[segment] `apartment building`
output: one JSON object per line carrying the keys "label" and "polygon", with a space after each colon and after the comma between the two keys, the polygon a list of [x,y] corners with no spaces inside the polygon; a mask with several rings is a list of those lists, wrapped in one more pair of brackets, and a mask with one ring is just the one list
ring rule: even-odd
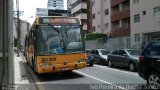
{"label": "apartment building", "polygon": [[89,30],[90,27],[88,14],[90,14],[88,8],[87,4],[88,6],[90,2],[90,0],[72,0],[71,3],[72,7],[71,10],[71,14],[73,17],[77,17],[77,18],[81,19],[81,20],[83,24],[83,29],[86,33],[90,31]]}
{"label": "apartment building", "polygon": [[68,16],[71,16],[71,7],[72,9],[71,1],[73,0],[67,0],[67,6]]}
{"label": "apartment building", "polygon": [[110,4],[110,0],[92,0],[92,32],[107,34],[108,33],[111,31],[111,15],[110,11],[111,13]]}
{"label": "apartment building", "polygon": [[48,4],[47,8],[50,9],[55,9],[64,10],[64,0],[48,0]]}
{"label": "apartment building", "polygon": [[160,0],[131,0],[130,3],[131,7],[130,12],[131,10],[131,43],[132,41],[131,46],[135,47],[136,45],[137,47],[141,46],[142,42],[143,42],[147,43],[156,38],[160,38]]}
{"label": "apartment building", "polygon": [[37,8],[36,11],[36,16],[48,16],[48,9],[44,8]]}
{"label": "apartment building", "polygon": [[112,49],[125,48],[129,48],[130,46],[131,41],[130,38],[130,0],[111,0],[111,34],[112,38],[109,41],[109,43],[113,44],[111,45],[110,45]]}

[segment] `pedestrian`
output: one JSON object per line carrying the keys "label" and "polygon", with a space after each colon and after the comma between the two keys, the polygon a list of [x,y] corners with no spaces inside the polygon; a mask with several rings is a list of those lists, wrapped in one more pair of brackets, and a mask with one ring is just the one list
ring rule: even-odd
{"label": "pedestrian", "polygon": [[143,41],[141,46],[141,50],[143,50],[145,46],[145,42]]}

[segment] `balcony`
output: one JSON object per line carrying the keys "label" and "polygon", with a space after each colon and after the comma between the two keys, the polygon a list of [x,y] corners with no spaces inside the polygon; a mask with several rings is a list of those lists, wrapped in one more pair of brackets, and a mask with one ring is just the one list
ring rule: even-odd
{"label": "balcony", "polygon": [[111,7],[115,6],[127,0],[111,0]]}
{"label": "balcony", "polygon": [[111,18],[111,22],[117,21],[123,19],[130,17],[130,10],[129,9],[125,9],[127,10],[120,11],[116,13],[112,14]]}
{"label": "balcony", "polygon": [[116,29],[112,29],[112,33],[113,37],[117,37],[126,36],[130,35],[130,27],[123,27]]}

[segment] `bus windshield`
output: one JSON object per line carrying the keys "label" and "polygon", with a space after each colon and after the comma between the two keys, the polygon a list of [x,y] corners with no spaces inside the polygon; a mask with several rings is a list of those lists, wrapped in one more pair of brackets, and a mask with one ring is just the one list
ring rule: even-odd
{"label": "bus windshield", "polygon": [[39,33],[40,37],[38,42],[38,50],[37,48],[38,52],[37,53],[45,55],[54,54],[58,54],[71,53],[84,52],[84,46],[82,37],[81,33],[81,29],[79,25],[75,25],[74,24],[70,25],[41,25],[39,26],[40,34]]}

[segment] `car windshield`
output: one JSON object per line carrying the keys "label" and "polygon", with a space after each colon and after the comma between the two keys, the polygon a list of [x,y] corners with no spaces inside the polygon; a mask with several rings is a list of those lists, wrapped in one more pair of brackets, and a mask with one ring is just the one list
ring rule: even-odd
{"label": "car windshield", "polygon": [[101,55],[108,55],[110,52],[106,50],[101,50],[99,51],[103,54]]}
{"label": "car windshield", "polygon": [[40,48],[38,52],[41,54],[47,55],[50,54],[55,54],[70,53],[81,52],[83,51],[84,53],[84,45],[82,39],[81,33],[80,26],[76,25],[60,25],[62,26],[58,25],[42,25],[44,26],[39,26],[40,33],[39,36],[40,34],[38,41],[38,48]]}
{"label": "car windshield", "polygon": [[150,45],[149,45],[147,49],[147,52],[145,52],[149,55],[158,55],[159,57],[160,53],[160,43],[154,43]]}
{"label": "car windshield", "polygon": [[127,50],[127,52],[131,55],[140,55],[142,53],[138,50]]}

